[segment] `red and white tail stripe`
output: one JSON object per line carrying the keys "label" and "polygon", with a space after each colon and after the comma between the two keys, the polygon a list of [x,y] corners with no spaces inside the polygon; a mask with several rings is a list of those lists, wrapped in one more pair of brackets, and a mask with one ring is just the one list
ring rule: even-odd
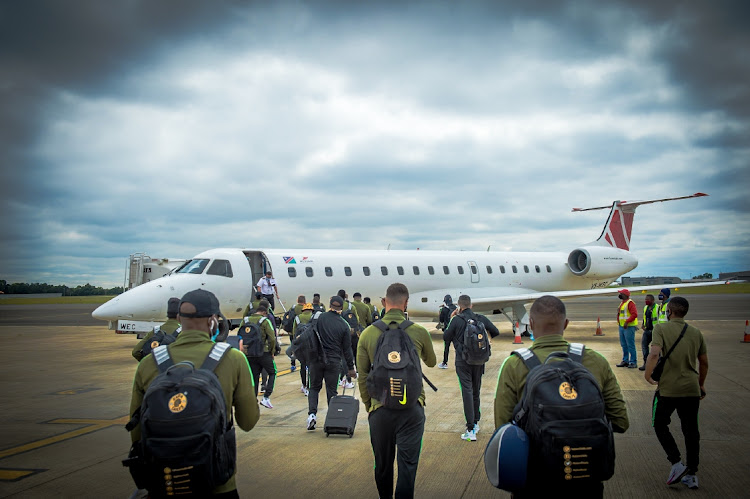
{"label": "red and white tail stripe", "polygon": [[[622,201],[616,201],[612,204],[610,213],[601,235],[596,242],[620,249],[629,251],[634,216],[636,208],[641,205],[667,201],[707,196],[705,193],[695,193],[694,195],[643,201],[630,202]],[[609,208],[609,206],[603,206],[599,207],[589,208],[584,209],[578,208],[574,208],[571,210],[575,212],[596,210]]]}

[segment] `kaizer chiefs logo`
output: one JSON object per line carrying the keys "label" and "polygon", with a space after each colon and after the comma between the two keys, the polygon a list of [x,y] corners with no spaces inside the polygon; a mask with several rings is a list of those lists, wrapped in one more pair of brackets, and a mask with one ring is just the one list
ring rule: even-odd
{"label": "kaizer chiefs logo", "polygon": [[251,332],[251,328],[248,326],[249,327],[245,327],[245,333],[249,333]]}
{"label": "kaizer chiefs logo", "polygon": [[567,382],[562,382],[559,387],[559,393],[562,398],[566,400],[575,400],[578,395],[574,388]]}
{"label": "kaizer chiefs logo", "polygon": [[178,393],[172,397],[169,401],[168,405],[169,409],[172,413],[177,413],[181,412],[186,408],[187,402],[187,398],[185,394],[181,393]]}
{"label": "kaizer chiefs logo", "polygon": [[400,362],[401,358],[400,353],[396,351],[395,351],[388,353],[388,358],[389,362],[395,364],[399,362]]}
{"label": "kaizer chiefs logo", "polygon": [[151,348],[152,350],[158,347],[159,345],[159,341],[155,341],[157,340],[151,342]]}

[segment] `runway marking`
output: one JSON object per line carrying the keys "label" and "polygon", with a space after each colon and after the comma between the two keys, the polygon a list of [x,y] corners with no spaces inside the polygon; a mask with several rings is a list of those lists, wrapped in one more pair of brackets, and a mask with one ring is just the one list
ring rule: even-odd
{"label": "runway marking", "polygon": [[45,422],[51,424],[75,424],[86,425],[84,427],[57,435],[0,451],[0,460],[5,458],[34,450],[90,433],[113,426],[124,425],[130,420],[130,416],[126,415],[112,420],[88,419],[57,419]]}
{"label": "runway marking", "polygon": [[7,482],[13,482],[21,480],[30,476],[48,470],[44,469],[25,469],[8,468],[4,469],[0,469],[0,481]]}
{"label": "runway marking", "polygon": [[95,388],[78,388],[70,389],[52,393],[52,395],[74,395],[84,393],[101,389],[102,388],[98,388],[94,387]]}

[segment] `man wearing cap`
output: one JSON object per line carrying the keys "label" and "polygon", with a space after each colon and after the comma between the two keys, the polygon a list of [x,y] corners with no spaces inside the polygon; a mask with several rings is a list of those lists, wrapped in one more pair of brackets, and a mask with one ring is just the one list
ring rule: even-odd
{"label": "man wearing cap", "polygon": [[342,360],[346,363],[349,376],[356,377],[356,372],[354,368],[354,359],[351,348],[350,328],[348,324],[340,315],[344,305],[344,300],[338,296],[333,296],[330,301],[330,311],[321,314],[318,320],[318,328],[321,344],[322,356],[316,361],[311,362],[308,366],[309,372],[309,382],[307,430],[314,430],[317,422],[317,410],[319,395],[324,379],[326,384],[326,396],[328,401],[337,394],[337,387]]}
{"label": "man wearing cap", "polygon": [[[312,303],[304,303],[299,314],[295,315],[293,322],[291,337],[292,337],[292,343],[297,336],[298,326],[309,323],[312,319],[314,311]],[[307,374],[308,366],[305,359],[300,359],[300,374],[302,386],[300,390],[305,396],[309,396],[308,383],[308,376]]]}
{"label": "man wearing cap", "polygon": [[641,371],[645,371],[646,362],[649,352],[649,346],[652,340],[652,335],[654,326],[658,321],[658,307],[655,303],[654,296],[651,294],[647,294],[645,298],[645,305],[643,311],[642,327],[643,331],[642,340],[641,344],[644,362],[642,366],[638,368]]}
{"label": "man wearing cap", "polygon": [[670,298],[671,292],[669,288],[664,288],[659,292],[658,299],[662,302],[658,307],[658,319],[656,323],[663,324],[668,322],[667,311],[668,305]]}
{"label": "man wearing cap", "polygon": [[638,325],[637,312],[637,306],[630,298],[630,292],[626,289],[620,289],[618,297],[621,301],[618,310],[618,314],[617,318],[619,327],[619,336],[623,354],[622,362],[615,366],[620,367],[637,368],[637,356],[635,344],[635,331]]}
{"label": "man wearing cap", "polygon": [[[176,341],[166,347],[175,364],[187,360],[197,366],[201,366],[214,345],[211,336],[218,327],[219,303],[214,294],[204,290],[196,289],[185,294],[180,301],[178,315],[182,327],[182,331]],[[234,406],[234,421],[242,430],[249,431],[254,427],[259,418],[258,402],[254,399],[251,373],[244,355],[236,349],[229,349],[214,371],[222,387],[227,409],[231,413]],[[130,406],[131,415],[141,406],[145,392],[160,371],[150,353],[139,364],[135,375]],[[227,482],[213,490],[214,495],[221,494],[225,497],[239,497],[236,490],[235,478],[233,475]],[[134,443],[142,437],[139,425],[130,433]]]}
{"label": "man wearing cap", "polygon": [[170,334],[176,336],[175,331],[177,331],[180,326],[177,317],[180,299],[176,297],[173,297],[168,300],[167,313],[167,321],[154,330],[149,332],[142,340],[137,343],[132,352],[133,357],[140,362],[144,356],[143,347],[154,335],[155,330],[160,330],[167,334]]}
{"label": "man wearing cap", "polygon": [[275,309],[274,296],[279,297],[278,291],[275,280],[272,275],[272,271],[270,269],[266,271],[265,276],[260,279],[256,285],[257,291],[261,293],[263,297],[267,299],[271,305],[271,309]]}
{"label": "man wearing cap", "polygon": [[275,332],[268,316],[268,310],[266,302],[262,302],[258,305],[256,313],[246,318],[246,322],[257,324],[261,332],[261,340],[263,344],[263,354],[260,356],[247,357],[252,373],[256,397],[258,393],[257,387],[261,371],[265,371],[268,376],[267,381],[263,383],[264,396],[261,400],[261,405],[272,410],[274,408],[269,398],[273,392],[277,371],[274,359],[276,348],[276,341]]}

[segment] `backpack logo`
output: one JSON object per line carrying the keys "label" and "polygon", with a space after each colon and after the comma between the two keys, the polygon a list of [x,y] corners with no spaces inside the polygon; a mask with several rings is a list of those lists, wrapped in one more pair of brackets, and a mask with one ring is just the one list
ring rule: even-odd
{"label": "backpack logo", "polygon": [[575,400],[578,396],[576,391],[569,382],[562,382],[559,387],[559,393],[562,398],[566,400]]}
{"label": "backpack logo", "polygon": [[171,398],[168,403],[169,409],[172,413],[177,413],[181,412],[186,408],[187,404],[187,398],[185,394],[181,393],[178,393]]}
{"label": "backpack logo", "polygon": [[151,342],[151,346],[152,350],[159,346],[159,341],[156,340]]}
{"label": "backpack logo", "polygon": [[251,332],[251,328],[249,327],[245,327],[245,333],[247,333]]}
{"label": "backpack logo", "polygon": [[407,400],[406,397],[406,388],[404,385],[404,391],[402,399],[398,402],[402,405],[405,405]]}
{"label": "backpack logo", "polygon": [[395,351],[388,353],[388,359],[390,363],[395,364],[400,362],[401,358],[401,356],[399,352]]}

